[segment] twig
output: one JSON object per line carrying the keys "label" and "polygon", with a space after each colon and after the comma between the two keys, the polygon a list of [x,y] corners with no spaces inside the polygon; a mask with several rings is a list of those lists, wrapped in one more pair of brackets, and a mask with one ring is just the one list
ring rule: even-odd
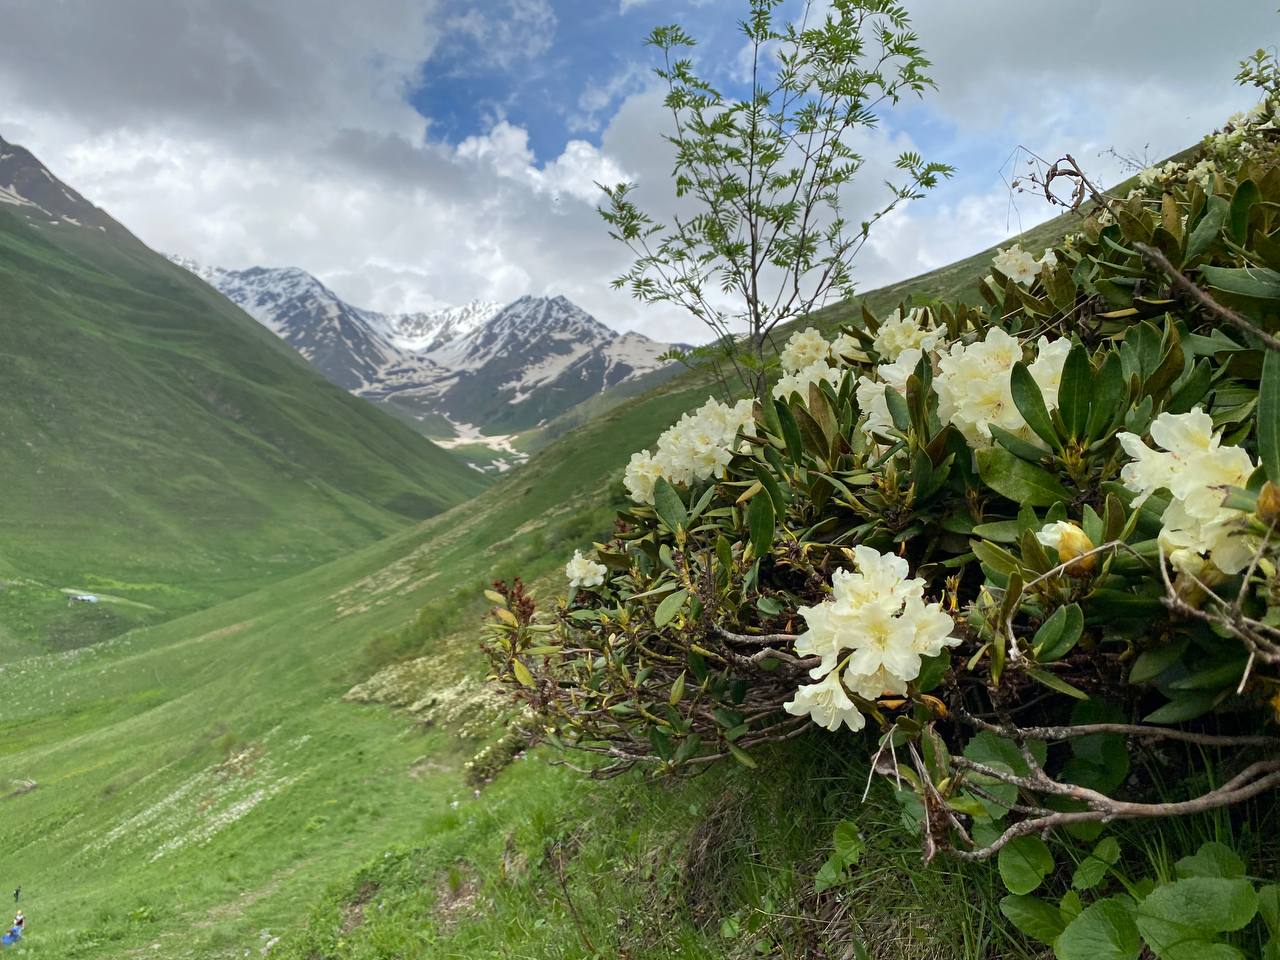
{"label": "twig", "polygon": [[1161,251],[1147,244],[1133,243],[1134,247],[1148,263],[1162,271],[1172,283],[1174,289],[1184,294],[1213,315],[1261,341],[1270,349],[1280,351],[1280,338],[1268,333],[1233,310],[1217,302],[1176,268]]}
{"label": "twig", "polygon": [[957,711],[959,719],[977,728],[1018,741],[1035,740],[1054,742],[1099,734],[1113,734],[1142,739],[1164,739],[1211,747],[1238,747],[1251,746],[1280,748],[1280,738],[1257,735],[1221,735],[1197,733],[1171,728],[1120,723],[1101,723],[1059,726],[1022,727],[989,723],[969,714]]}
{"label": "twig", "polygon": [[1060,783],[1042,774],[1032,777],[1022,777],[961,757],[952,757],[952,767],[1025,789],[1069,798],[1085,803],[1089,808],[1081,811],[1061,812],[1026,819],[1012,825],[990,845],[976,850],[951,850],[952,855],[965,860],[985,860],[1017,837],[1046,833],[1058,827],[1083,822],[1108,822],[1125,819],[1155,819],[1196,814],[1246,801],[1280,785],[1280,758],[1254,763],[1223,785],[1191,800],[1156,803],[1138,803],[1113,799],[1097,791],[1076,785]]}

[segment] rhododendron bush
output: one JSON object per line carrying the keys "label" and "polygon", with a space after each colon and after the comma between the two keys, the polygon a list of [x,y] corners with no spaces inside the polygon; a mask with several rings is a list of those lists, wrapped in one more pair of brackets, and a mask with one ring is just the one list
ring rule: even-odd
{"label": "rhododendron bush", "polygon": [[[722,757],[757,765],[761,746],[807,735],[845,737],[887,781],[930,856],[940,851],[975,859],[997,854],[1013,894],[1025,898],[1054,865],[1043,838],[1057,827],[1091,838],[1113,820],[1192,813],[1235,804],[1280,787],[1280,751],[1274,729],[1280,704],[1280,342],[1280,153],[1273,88],[1261,108],[1209,140],[1201,158],[1143,175],[1127,197],[1097,194],[1079,206],[1080,231],[1048,251],[1001,250],[980,288],[983,304],[916,303],[879,318],[862,309],[832,335],[800,328],[782,346],[773,385],[755,400],[706,402],[632,459],[624,480],[631,502],[588,569],[579,555],[568,566],[569,592],[539,613],[499,610],[486,644],[497,677],[531,705],[551,743],[600,757],[587,768],[597,776],[639,767],[658,775],[695,770]],[[1195,744],[1216,760],[1217,778],[1207,783],[1170,753],[1147,749],[1160,740]]]}

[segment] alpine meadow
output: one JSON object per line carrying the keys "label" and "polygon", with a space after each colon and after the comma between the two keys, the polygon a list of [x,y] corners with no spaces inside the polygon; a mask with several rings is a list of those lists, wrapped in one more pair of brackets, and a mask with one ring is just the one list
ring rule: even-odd
{"label": "alpine meadow", "polygon": [[1280,70],[1274,9],[1250,1],[1209,14],[1192,0],[1057,9],[997,0],[950,6],[900,0],[475,0],[117,2],[0,0],[0,887],[5,898],[0,959],[325,960],[1280,960]]}

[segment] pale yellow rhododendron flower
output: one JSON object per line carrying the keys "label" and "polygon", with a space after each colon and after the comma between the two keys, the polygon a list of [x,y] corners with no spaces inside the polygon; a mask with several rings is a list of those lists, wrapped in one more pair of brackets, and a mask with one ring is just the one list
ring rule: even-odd
{"label": "pale yellow rhododendron flower", "polygon": [[697,411],[684,414],[679,421],[660,436],[654,453],[642,451],[633,455],[624,474],[624,484],[634,502],[652,504],[654,486],[660,477],[674,484],[687,484],[700,480],[722,477],[733,454],[733,447],[742,428],[753,419],[753,401],[745,398],[730,406],[711,398]]}
{"label": "pale yellow rhododendron flower", "polygon": [[787,373],[795,373],[817,362],[825,361],[830,357],[831,346],[818,330],[811,327],[792,335],[780,353],[779,357],[783,371]]}
{"label": "pale yellow rhododendron flower", "polygon": [[794,393],[798,393],[802,399],[807,400],[810,386],[824,382],[828,383],[834,388],[838,388],[844,376],[843,368],[833,366],[824,360],[818,360],[795,372],[786,374],[779,379],[773,388],[773,397],[786,400]]}
{"label": "pale yellow rhododendron flower", "polygon": [[[830,724],[832,705],[847,700],[846,690],[866,699],[906,692],[908,682],[919,676],[923,658],[934,656],[960,641],[951,636],[955,624],[938,603],[923,602],[924,580],[910,577],[906,560],[860,545],[852,550],[857,570],[839,570],[832,577],[832,598],[821,603],[798,609],[808,628],[794,643],[798,656],[819,658],[819,665],[810,671],[811,677],[823,683],[802,687],[787,709],[797,715],[808,713],[821,725],[834,730],[840,723]],[[825,711],[821,720],[815,710]]]}
{"label": "pale yellow rhododendron flower", "polygon": [[894,362],[881,364],[876,369],[874,378],[864,375],[859,377],[855,395],[860,410],[865,418],[862,430],[869,435],[877,433],[883,434],[894,427],[885,392],[886,387],[905,397],[907,380],[915,370],[923,354],[919,348],[908,348],[900,353]]}
{"label": "pale yellow rhododendron flower", "polygon": [[1241,447],[1222,445],[1220,433],[1214,433],[1212,418],[1199,407],[1186,414],[1163,413],[1151,424],[1150,435],[1160,449],[1150,448],[1139,436],[1128,432],[1119,434],[1120,445],[1133,460],[1122,469],[1121,478],[1126,487],[1139,494],[1139,504],[1157,490],[1167,488],[1173,499],[1162,515],[1161,543],[1170,554],[1171,561],[1181,569],[1196,569],[1206,554],[1217,568],[1228,575],[1240,572],[1249,564],[1257,545],[1249,538],[1239,535],[1245,519],[1243,512],[1223,506],[1228,487],[1244,487],[1257,466]]}
{"label": "pale yellow rhododendron flower", "polygon": [[1083,576],[1091,573],[1096,569],[1097,556],[1089,553],[1096,547],[1087,534],[1077,524],[1067,521],[1058,521],[1045,525],[1036,535],[1036,539],[1043,545],[1051,550],[1060,564],[1067,564],[1066,570],[1073,575]]}
{"label": "pale yellow rhododendron flower", "polygon": [[904,351],[914,349],[927,352],[936,348],[946,336],[943,328],[925,328],[923,324],[927,315],[923,309],[912,309],[904,318],[900,309],[881,321],[872,344],[882,363],[894,362]]}
{"label": "pale yellow rhododendron flower", "polygon": [[1028,286],[1032,284],[1038,276],[1040,271],[1040,265],[1032,254],[1022,249],[1020,245],[1016,243],[1007,250],[999,248],[997,254],[993,259],[993,266],[1006,276],[1018,283]]}
{"label": "pale yellow rhododendron flower", "polygon": [[573,557],[565,566],[565,575],[569,579],[570,589],[575,591],[581,587],[595,587],[603,584],[607,571],[606,566],[583,556],[580,550],[575,550]]}
{"label": "pale yellow rhododendron flower", "polygon": [[637,503],[650,504],[654,503],[654,488],[658,479],[664,476],[664,471],[657,458],[647,451],[641,451],[632,455],[624,474],[624,484],[632,500]]}
{"label": "pale yellow rhododendron flower", "polygon": [[793,699],[783,704],[785,712],[798,716],[809,716],[814,723],[832,732],[838,730],[842,724],[856,732],[865,727],[865,719],[842,687],[838,673],[833,672],[820,682],[799,687]]}
{"label": "pale yellow rhododendron flower", "polygon": [[[1029,429],[1013,400],[1010,379],[1014,365],[1023,359],[1023,346],[1018,340],[999,328],[992,328],[983,340],[968,345],[956,344],[940,355],[934,385],[939,401],[938,418],[956,426],[971,446],[986,446],[991,444],[991,426],[997,426],[1038,445],[1044,445]],[[1063,366],[1072,344],[1064,338],[1052,341],[1043,336],[1037,343],[1037,356],[1027,368],[1040,389],[1047,408],[1056,409]]]}

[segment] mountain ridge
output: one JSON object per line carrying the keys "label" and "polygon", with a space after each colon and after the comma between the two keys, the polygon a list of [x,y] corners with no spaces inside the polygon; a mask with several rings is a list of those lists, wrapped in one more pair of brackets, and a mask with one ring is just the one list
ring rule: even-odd
{"label": "mountain ridge", "polygon": [[230,269],[205,266],[187,258],[171,256],[170,260],[200,277],[295,349],[332,382],[361,397],[387,407],[431,438],[450,439],[476,432],[506,434],[538,427],[592,396],[670,366],[658,359],[671,348],[638,333],[615,331],[561,295],[522,297],[504,306],[480,300],[425,313],[387,314],[350,305],[307,271],[295,267]]}

